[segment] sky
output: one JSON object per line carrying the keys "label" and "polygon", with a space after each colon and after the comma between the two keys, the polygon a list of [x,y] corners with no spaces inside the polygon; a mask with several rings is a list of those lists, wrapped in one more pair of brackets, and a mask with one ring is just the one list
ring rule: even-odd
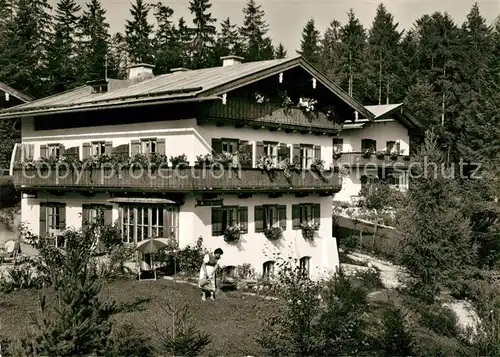
{"label": "sky", "polygon": [[[366,27],[371,26],[379,2],[383,3],[399,24],[400,30],[411,29],[416,19],[425,14],[430,14],[436,11],[448,12],[455,21],[460,24],[464,21],[471,7],[476,1],[479,5],[481,13],[490,25],[500,13],[500,0],[479,0],[475,1],[457,0],[390,0],[386,1],[374,0],[315,0],[311,1],[303,0],[274,0],[262,1],[256,0],[257,5],[261,5],[266,14],[265,18],[270,26],[269,34],[276,46],[281,41],[290,55],[296,55],[295,50],[299,48],[302,29],[309,19],[314,18],[317,29],[323,32],[334,18],[344,24],[347,19],[347,13],[351,7],[362,24]],[[113,32],[124,31],[125,21],[130,18],[130,0],[100,0],[107,11],[107,18]],[[242,10],[247,0],[212,0],[212,13],[219,23],[228,16],[234,24],[241,25],[243,20]],[[170,6],[174,11],[174,18],[184,17],[191,24],[192,17],[188,9],[189,0],[162,0],[164,4]],[[86,0],[75,0],[83,6]],[[159,0],[144,0],[153,4]],[[58,0],[49,0],[50,4],[55,4]]]}

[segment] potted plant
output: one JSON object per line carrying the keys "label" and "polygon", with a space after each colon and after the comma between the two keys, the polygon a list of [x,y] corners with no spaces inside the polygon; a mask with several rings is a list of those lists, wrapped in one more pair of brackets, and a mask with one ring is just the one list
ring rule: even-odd
{"label": "potted plant", "polygon": [[314,234],[319,228],[319,224],[317,223],[313,223],[303,222],[301,225],[301,229],[303,238],[307,240],[313,240],[314,238]]}
{"label": "potted plant", "polygon": [[189,162],[186,155],[184,154],[176,156],[171,156],[170,161],[173,168],[185,168],[189,166]]}
{"label": "potted plant", "polygon": [[198,168],[211,168],[214,162],[214,159],[212,155],[208,154],[204,155],[200,155],[196,156],[195,163],[195,167]]}
{"label": "potted plant", "polygon": [[395,161],[396,160],[398,159],[399,152],[397,151],[392,151],[390,154],[390,158]]}
{"label": "potted plant", "polygon": [[239,240],[240,239],[242,234],[244,234],[244,230],[242,226],[239,224],[235,224],[228,227],[227,228],[224,232],[224,241],[228,243],[234,242]]}
{"label": "potted plant", "polygon": [[215,159],[215,164],[216,162],[220,168],[221,165],[221,167],[226,169],[230,167],[234,164],[235,160],[235,155],[228,152],[223,152],[223,153],[216,156]]}
{"label": "potted plant", "polygon": [[275,241],[281,238],[282,236],[282,231],[281,227],[266,227],[263,232],[266,238],[270,240]]}
{"label": "potted plant", "polygon": [[333,159],[336,160],[342,157],[342,152],[338,151],[334,151],[333,154]]}
{"label": "potted plant", "polygon": [[323,173],[324,171],[324,161],[320,159],[314,159],[311,164],[311,169],[318,172],[319,173]]}
{"label": "potted plant", "polygon": [[368,159],[370,159],[373,153],[373,149],[363,149],[362,152],[362,157]]}
{"label": "potted plant", "polygon": [[377,159],[383,160],[385,158],[386,152],[380,150],[376,152],[376,155]]}

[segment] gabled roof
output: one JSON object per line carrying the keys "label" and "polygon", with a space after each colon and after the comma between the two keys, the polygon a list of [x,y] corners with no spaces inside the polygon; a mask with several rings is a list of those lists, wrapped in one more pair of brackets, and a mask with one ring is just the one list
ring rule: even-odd
{"label": "gabled roof", "polygon": [[[375,116],[374,122],[381,122],[397,120],[402,124],[409,129],[423,129],[424,125],[419,120],[407,107],[404,103],[397,103],[399,104],[376,105],[364,106]],[[365,119],[359,119],[352,123],[345,123],[343,127],[345,129],[360,129],[370,122]]]}
{"label": "gabled roof", "polygon": [[217,100],[219,96],[227,92],[293,68],[300,66],[336,95],[366,118],[373,119],[373,114],[331,81],[301,57],[289,58],[245,63],[229,66],[177,72],[157,76],[132,85],[130,81],[114,81],[122,83],[116,89],[104,94],[92,94],[90,86],[82,86],[75,89],[11,108],[0,112],[0,119],[6,118],[41,115],[77,111],[103,109],[121,106],[156,104],[182,101]]}
{"label": "gabled roof", "polygon": [[0,83],[0,91],[7,93],[12,96],[23,102],[29,102],[33,99],[27,95],[24,94],[1,82]]}

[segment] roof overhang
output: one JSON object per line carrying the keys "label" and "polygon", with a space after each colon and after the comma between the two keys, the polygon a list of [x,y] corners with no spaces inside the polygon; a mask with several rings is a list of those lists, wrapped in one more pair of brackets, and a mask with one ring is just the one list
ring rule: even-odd
{"label": "roof overhang", "polygon": [[[170,97],[166,98],[159,97],[144,98],[133,100],[128,100],[121,103],[112,102],[110,103],[104,103],[96,105],[95,103],[87,103],[76,106],[67,106],[44,108],[40,108],[29,110],[14,112],[16,111],[8,111],[5,113],[0,113],[0,120],[5,119],[39,116],[69,113],[84,112],[110,109],[127,108],[146,106],[150,106],[166,104],[174,104],[191,103],[221,100],[218,96],[202,97],[174,98]],[[11,110],[16,108],[12,107]]]}
{"label": "roof overhang", "polygon": [[108,202],[112,203],[133,204],[176,204],[178,203],[174,201],[169,199],[161,198],[154,198],[142,197],[138,198],[132,197],[118,197],[116,198],[108,199]]}
{"label": "roof overhang", "polygon": [[24,103],[32,101],[33,99],[29,96],[20,92],[5,84],[4,83],[0,83],[0,91],[7,93],[11,96],[12,96],[21,101]]}
{"label": "roof overhang", "polygon": [[[415,115],[403,102],[399,104],[390,106],[389,110],[383,110],[375,114],[375,122],[382,122],[392,116],[398,121],[402,124],[408,129],[424,130],[425,128],[421,121]],[[380,108],[386,107],[385,105],[381,105]],[[370,107],[377,107],[375,106],[368,106],[368,111]]]}

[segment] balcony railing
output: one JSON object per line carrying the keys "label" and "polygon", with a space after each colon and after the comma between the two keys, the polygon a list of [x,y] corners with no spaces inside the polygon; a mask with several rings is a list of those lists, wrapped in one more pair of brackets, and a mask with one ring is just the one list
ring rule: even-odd
{"label": "balcony railing", "polygon": [[394,167],[404,168],[408,166],[411,162],[411,157],[403,155],[392,156],[388,154],[383,157],[378,156],[374,153],[370,155],[365,154],[360,152],[347,152],[345,153],[341,153],[341,157],[334,158],[333,162],[335,166],[336,165],[354,167],[358,166],[363,167],[369,165],[379,166]]}
{"label": "balcony railing", "polygon": [[142,191],[185,192],[199,191],[242,192],[265,191],[269,192],[280,191],[295,192],[300,191],[325,192],[338,192],[341,187],[341,181],[338,173],[331,171],[325,171],[322,175],[312,170],[290,171],[290,176],[286,177],[283,170],[264,171],[259,169],[213,169],[193,168],[177,169],[137,170],[125,168],[118,170],[107,168],[96,168],[81,170],[68,170],[25,168],[15,168],[13,172],[13,183],[19,188],[40,188],[82,190],[135,190]]}

